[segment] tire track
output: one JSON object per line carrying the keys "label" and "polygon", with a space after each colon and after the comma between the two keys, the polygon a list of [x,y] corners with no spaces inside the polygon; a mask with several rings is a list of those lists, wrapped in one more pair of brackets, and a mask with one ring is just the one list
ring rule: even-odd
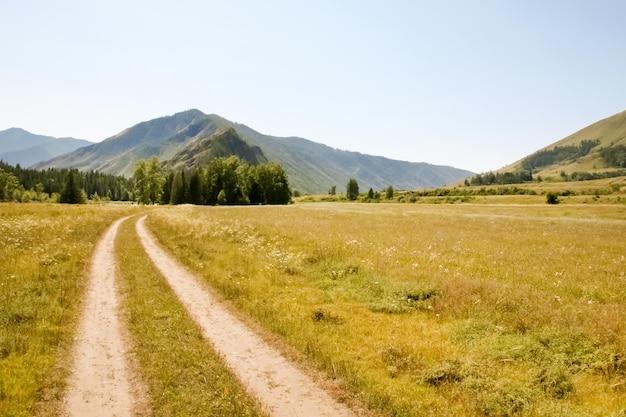
{"label": "tire track", "polygon": [[247,388],[252,395],[256,396],[273,417],[324,417],[354,417],[354,413],[344,405],[334,400],[309,377],[227,311],[198,280],[159,246],[155,239],[145,227],[145,215],[136,224],[136,230],[148,255],[164,276],[193,319],[200,327],[204,336],[223,357],[228,366]]}
{"label": "tire track", "polygon": [[111,416],[124,417],[133,415],[136,406],[144,401],[145,397],[140,380],[131,370],[127,356],[128,348],[126,343],[125,330],[119,316],[119,297],[115,280],[116,270],[114,252],[115,239],[120,224],[129,217],[125,217],[114,222],[99,241],[96,246],[91,264],[85,304],[74,345],[74,365],[68,383],[65,400],[65,416]]}

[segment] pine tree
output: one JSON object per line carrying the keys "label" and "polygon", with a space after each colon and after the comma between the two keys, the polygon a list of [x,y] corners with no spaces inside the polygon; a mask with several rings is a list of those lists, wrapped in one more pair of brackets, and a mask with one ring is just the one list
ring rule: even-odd
{"label": "pine tree", "polygon": [[184,172],[178,171],[174,176],[170,195],[171,195],[169,203],[174,205],[183,204],[185,203],[185,187]]}
{"label": "pine tree", "polygon": [[76,204],[84,204],[86,200],[84,193],[80,188],[76,179],[76,175],[75,170],[71,169],[68,173],[65,181],[63,190],[61,191],[59,203]]}
{"label": "pine tree", "polygon": [[197,205],[202,204],[201,185],[201,177],[198,171],[196,170],[191,173],[189,180],[189,203]]}

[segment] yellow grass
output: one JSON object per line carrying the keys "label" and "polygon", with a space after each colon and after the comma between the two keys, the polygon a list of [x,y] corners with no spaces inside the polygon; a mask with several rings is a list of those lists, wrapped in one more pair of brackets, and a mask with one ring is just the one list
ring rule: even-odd
{"label": "yellow grass", "polygon": [[[58,414],[57,405],[62,394],[68,367],[68,354],[80,309],[88,263],[97,240],[103,231],[112,221],[133,210],[130,206],[74,206],[46,204],[0,204],[0,416],[31,416],[36,413],[51,415]],[[37,407],[37,402],[44,405]]]}
{"label": "yellow grass", "polygon": [[362,204],[302,204],[284,207],[179,207],[153,211],[147,221],[162,242],[189,267],[200,274],[250,316],[280,336],[372,407],[393,415],[600,416],[618,415],[626,409],[626,304],[626,246],[626,208],[622,205],[565,205],[557,206]]}
{"label": "yellow grass", "polygon": [[135,217],[121,224],[116,247],[116,256],[119,262],[120,286],[123,294],[124,316],[133,340],[134,351],[140,366],[140,371],[148,387],[149,403],[154,416],[262,416],[261,407],[245,393],[241,383],[228,370],[222,360],[203,336],[172,291],[165,280],[146,255],[135,233]]}

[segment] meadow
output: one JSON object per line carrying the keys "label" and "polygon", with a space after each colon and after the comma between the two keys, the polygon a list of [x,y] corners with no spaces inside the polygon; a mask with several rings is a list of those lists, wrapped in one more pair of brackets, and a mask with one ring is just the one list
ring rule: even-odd
{"label": "meadow", "polygon": [[[69,355],[84,292],[86,268],[98,238],[115,219],[141,211],[148,214],[147,224],[165,247],[183,263],[213,286],[241,315],[261,326],[292,358],[321,371],[336,396],[349,403],[363,403],[380,415],[407,416],[615,416],[626,415],[626,206],[595,204],[410,204],[303,203],[286,206],[210,207],[183,206],[143,208],[109,205],[2,204],[0,212],[0,416],[56,415],[68,373]],[[133,352],[147,386],[154,415],[262,415],[257,404],[230,375],[141,250],[134,235],[134,217],[123,223],[116,243],[124,313],[133,344]]]}
{"label": "meadow", "polygon": [[273,207],[226,207],[204,208],[188,206],[152,211],[147,222],[164,245],[192,270],[198,273],[243,312],[288,343],[305,363],[312,363],[336,381],[340,389],[385,415],[408,416],[563,416],[617,416],[626,413],[626,275],[626,207],[622,205],[428,205],[323,203]]}
{"label": "meadow", "polygon": [[84,289],[86,268],[98,238],[113,221],[136,210],[130,206],[105,205],[73,206],[54,204],[7,204],[0,204],[0,416],[30,416],[37,414],[58,415],[58,404],[62,396],[69,367],[69,351],[79,315]]}

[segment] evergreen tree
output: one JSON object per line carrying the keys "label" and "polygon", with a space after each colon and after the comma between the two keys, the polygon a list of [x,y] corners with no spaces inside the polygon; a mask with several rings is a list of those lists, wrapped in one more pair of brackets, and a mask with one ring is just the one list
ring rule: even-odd
{"label": "evergreen tree", "polygon": [[183,204],[185,203],[185,188],[184,171],[178,171],[174,176],[172,184],[170,201],[169,203],[174,205]]}
{"label": "evergreen tree", "polygon": [[375,199],[374,198],[374,192],[373,188],[370,187],[370,188],[368,192],[368,198],[371,200]]}
{"label": "evergreen tree", "polygon": [[60,195],[60,203],[75,204],[81,204],[85,203],[85,197],[84,193],[80,188],[77,181],[76,176],[75,170],[71,169],[68,173],[63,189]]}
{"label": "evergreen tree", "polygon": [[199,172],[196,170],[191,173],[189,180],[189,188],[188,197],[189,203],[197,205],[202,204],[201,181],[201,177]]}
{"label": "evergreen tree", "polygon": [[354,201],[358,198],[359,192],[359,188],[358,183],[356,179],[350,178],[347,184],[347,190],[346,195],[349,201]]}
{"label": "evergreen tree", "polygon": [[170,171],[166,176],[163,192],[162,198],[162,202],[165,204],[171,204],[171,196],[172,186],[174,178],[174,171]]}

